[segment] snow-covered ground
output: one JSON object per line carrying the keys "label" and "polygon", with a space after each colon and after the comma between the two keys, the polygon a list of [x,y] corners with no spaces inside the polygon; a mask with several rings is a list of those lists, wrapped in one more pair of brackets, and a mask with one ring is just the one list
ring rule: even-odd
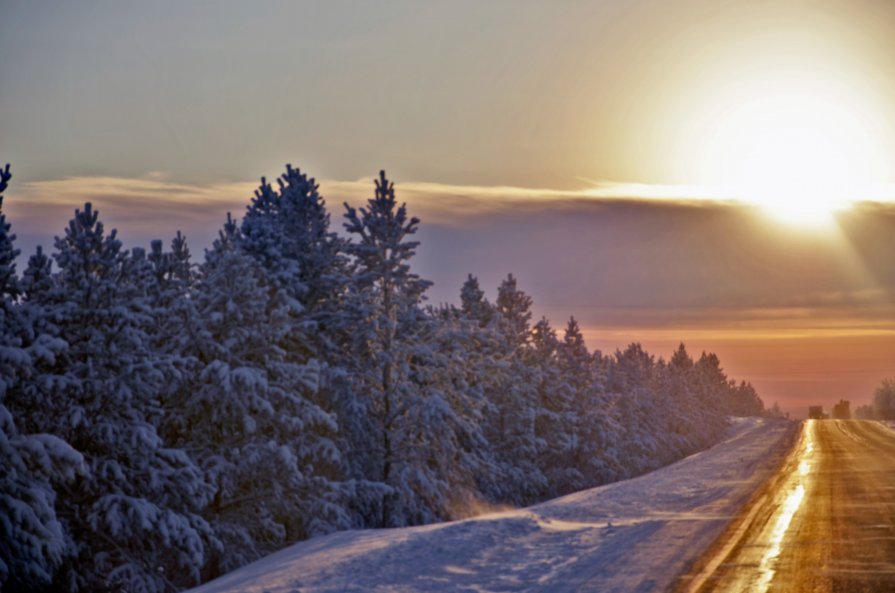
{"label": "snow-covered ground", "polygon": [[786,432],[793,425],[785,420],[737,419],[721,444],[644,476],[573,494],[527,508],[494,513],[459,521],[411,528],[341,532],[299,543],[195,589],[192,593],[301,593],[370,592],[393,593],[574,591],[629,592],[663,591],[682,570],[715,540],[742,504],[778,464],[785,452]]}

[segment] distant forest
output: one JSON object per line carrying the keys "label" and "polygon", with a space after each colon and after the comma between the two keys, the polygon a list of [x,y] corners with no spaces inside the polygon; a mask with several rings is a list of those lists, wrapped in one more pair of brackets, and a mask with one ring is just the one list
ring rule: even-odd
{"label": "distant forest", "polygon": [[[48,254],[38,247],[20,274],[11,226],[0,210],[0,587],[4,591],[176,591],[201,583],[299,540],[341,529],[404,526],[462,517],[493,505],[524,505],[649,471],[717,443],[731,416],[767,414],[752,385],[730,381],[713,353],[692,358],[682,344],[667,361],[649,354],[636,343],[609,355],[588,351],[574,317],[557,332],[546,319],[532,319],[532,300],[508,274],[491,302],[473,275],[458,290],[459,304],[432,306],[424,298],[430,283],[412,271],[418,222],[396,199],[394,185],[381,173],[364,208],[344,207],[342,236],[332,231],[330,214],[314,180],[289,166],[274,185],[262,180],[240,221],[228,215],[214,245],[195,263],[184,237],[172,228],[173,240],[126,250],[115,231],[107,231],[89,202],[76,212]],[[0,193],[11,179],[8,164],[0,177]]]}
{"label": "distant forest", "polygon": [[854,413],[855,417],[860,419],[895,420],[895,378],[887,378],[882,380],[879,386],[875,389],[872,400],[869,404],[865,404],[857,407]]}

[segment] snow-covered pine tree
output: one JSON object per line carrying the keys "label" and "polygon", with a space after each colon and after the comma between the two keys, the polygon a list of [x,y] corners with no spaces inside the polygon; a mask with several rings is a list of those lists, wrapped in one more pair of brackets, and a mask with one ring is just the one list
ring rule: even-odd
{"label": "snow-covered pine tree", "polygon": [[614,479],[617,474],[617,462],[612,453],[618,427],[610,412],[610,406],[597,375],[603,371],[599,364],[600,354],[592,355],[587,348],[577,320],[571,316],[566,326],[563,337],[557,348],[557,361],[562,379],[572,390],[572,410],[577,444],[573,453],[574,465],[581,474],[582,482],[578,489],[605,483]]}
{"label": "snow-covered pine tree", "polygon": [[574,389],[562,372],[557,361],[559,344],[556,334],[546,317],[542,317],[532,329],[531,348],[528,354],[529,363],[534,374],[538,396],[535,423],[535,432],[541,444],[541,452],[538,458],[538,464],[547,481],[544,496],[553,497],[574,491],[582,486],[582,473],[575,463],[575,454],[578,447],[577,418],[573,407]]}
{"label": "snow-covered pine tree", "polygon": [[512,274],[508,274],[507,278],[502,281],[498,289],[498,295],[496,303],[496,311],[500,319],[501,331],[505,337],[508,349],[514,351],[528,344],[531,338],[531,314],[532,298],[517,287],[517,280]]}
{"label": "snow-covered pine tree", "polygon": [[717,441],[728,423],[728,416],[730,412],[730,393],[731,386],[727,376],[721,367],[719,358],[713,353],[703,353],[694,365],[694,377],[697,384],[694,393],[696,401],[696,413],[693,419],[693,434],[696,450],[701,450]]}
{"label": "snow-covered pine tree", "polygon": [[405,417],[393,425],[396,454],[392,470],[393,483],[398,493],[392,512],[406,523],[422,523],[453,518],[477,499],[476,474],[487,470],[486,443],[481,428],[482,393],[475,385],[468,382],[467,351],[474,336],[461,324],[454,322],[442,323],[430,316],[423,316],[417,322],[418,328],[412,330],[414,338],[408,345],[408,383],[398,399],[406,412]]}
{"label": "snow-covered pine tree", "polygon": [[694,420],[700,413],[696,399],[696,387],[693,361],[686,349],[685,345],[681,342],[663,369],[660,379],[664,413],[661,419],[666,442],[663,448],[672,458],[684,456],[695,450],[691,442]]}
{"label": "snow-covered pine tree", "polygon": [[3,194],[11,177],[8,164],[0,172],[0,590],[9,592],[42,590],[50,585],[58,568],[67,554],[70,543],[56,514],[56,486],[72,480],[83,471],[83,458],[57,436],[44,433],[22,433],[19,423],[38,410],[31,408],[25,393],[35,386],[35,363],[45,358],[52,358],[64,345],[41,336],[36,339],[30,316],[26,314],[20,302],[22,287],[15,269],[15,260],[19,252],[14,246],[15,238],[2,210]]}
{"label": "snow-covered pine tree", "polygon": [[345,274],[346,259],[342,251],[344,241],[330,230],[330,216],[314,179],[287,164],[286,171],[277,181],[278,189],[274,189],[263,177],[241,223],[241,245],[245,251],[259,260],[274,280],[305,307],[305,313],[317,323],[325,323],[328,316],[332,315],[346,281]]}
{"label": "snow-covered pine tree", "polygon": [[[147,258],[152,267],[152,280],[150,284],[149,291],[153,306],[161,311],[174,307],[179,300],[187,298],[193,285],[195,277],[190,253],[186,239],[178,230],[171,242],[171,251],[164,251],[162,240],[152,240]],[[174,325],[180,325],[180,320],[176,320]]]}
{"label": "snow-covered pine tree", "polygon": [[610,362],[607,389],[614,401],[613,411],[624,430],[622,441],[618,446],[620,463],[624,470],[624,475],[619,477],[629,477],[657,467],[661,464],[658,454],[660,450],[660,445],[657,439],[661,437],[661,431],[654,430],[653,426],[661,417],[656,406],[656,365],[655,358],[643,349],[639,343],[632,343],[623,351],[617,350]]}
{"label": "snow-covered pine tree", "polygon": [[480,289],[478,279],[470,273],[461,290],[461,310],[464,316],[468,319],[476,321],[480,327],[485,328],[490,324],[494,317],[494,308],[484,296],[484,291]]}
{"label": "snow-covered pine tree", "polygon": [[398,205],[392,184],[381,171],[373,197],[359,211],[346,205],[345,228],[354,237],[345,250],[353,258],[354,272],[347,299],[345,347],[354,354],[347,365],[352,388],[342,406],[343,431],[350,437],[352,475],[358,480],[386,487],[384,491],[372,491],[360,501],[358,510],[371,525],[390,526],[434,520],[446,515],[444,507],[449,495],[453,459],[458,455],[457,444],[469,434],[462,416],[463,398],[446,370],[451,368],[454,353],[438,348],[439,339],[432,320],[421,308],[424,293],[430,284],[412,272],[409,265],[418,243],[409,239],[417,231],[418,219],[407,216],[406,205]]}
{"label": "snow-covered pine tree", "polygon": [[493,482],[498,471],[491,444],[485,435],[485,419],[491,406],[487,396],[497,365],[492,355],[500,349],[496,334],[490,327],[481,327],[481,320],[467,317],[463,310],[451,306],[432,311],[431,316],[438,325],[434,341],[440,357],[436,384],[440,385],[455,415],[453,430],[454,444],[453,452],[454,460],[445,463],[449,468],[451,490],[450,515],[454,518],[467,515],[479,508],[489,488],[482,488]]}
{"label": "snow-covered pine tree", "polygon": [[[57,500],[59,516],[76,545],[76,556],[66,563],[55,584],[58,589],[100,591],[125,589],[152,592],[172,591],[196,583],[213,533],[198,513],[210,495],[201,473],[184,452],[167,447],[157,433],[152,419],[158,415],[157,395],[168,367],[154,356],[147,329],[152,325],[143,282],[148,263],[124,252],[114,230],[107,235],[90,203],[76,212],[63,237],[57,237],[55,258],[60,270],[48,293],[28,295],[45,308],[59,336],[69,346],[57,357],[50,395],[54,400],[53,412],[42,415],[48,430],[69,442],[85,459],[90,473],[66,490]],[[42,267],[36,264],[30,268],[36,273]]]}
{"label": "snow-covered pine tree", "polygon": [[[342,353],[336,342],[334,333],[347,280],[347,256],[341,251],[345,241],[330,230],[330,216],[315,180],[287,164],[286,171],[277,181],[276,189],[263,178],[241,222],[238,240],[240,249],[255,258],[268,274],[280,300],[290,298],[295,308],[291,332],[282,339],[288,361],[298,364],[317,364],[318,377],[316,390],[304,395],[328,413],[333,413],[337,394],[343,387],[344,370],[339,366]],[[342,480],[341,468],[332,463],[324,464],[318,462],[315,467],[317,474],[328,479],[333,485]],[[336,433],[328,433],[326,438],[335,437]]]}
{"label": "snow-covered pine tree", "polygon": [[18,278],[15,269],[15,258],[21,253],[14,247],[15,235],[11,233],[11,225],[6,220],[5,215],[2,210],[3,192],[7,189],[9,181],[12,177],[8,162],[4,169],[0,169],[0,259],[0,294],[7,295],[11,304],[18,297],[20,290]]}
{"label": "snow-covered pine tree", "polygon": [[214,577],[300,539],[346,525],[336,489],[320,472],[340,459],[328,435],[336,430],[334,419],[308,399],[317,387],[318,368],[314,360],[304,364],[294,362],[288,348],[299,334],[299,308],[255,258],[241,249],[240,229],[230,216],[200,270],[193,297],[197,327],[186,352],[198,361],[198,373],[181,401],[181,445],[189,449],[215,490],[205,513],[224,545],[205,568],[204,578]]}
{"label": "snow-covered pine tree", "polygon": [[485,489],[490,497],[513,504],[524,505],[539,499],[547,488],[547,480],[537,463],[546,444],[538,435],[535,426],[536,420],[542,412],[537,387],[536,369],[529,362],[531,335],[530,321],[532,298],[517,288],[516,280],[511,273],[499,286],[495,312],[494,330],[498,336],[500,351],[494,355],[499,366],[486,396],[490,403],[486,426],[486,434],[493,447],[500,471],[491,484],[494,490]]}
{"label": "snow-covered pine tree", "polygon": [[747,416],[761,416],[766,414],[765,406],[754,387],[748,382],[742,381],[737,385],[731,385],[729,390],[730,410],[731,415],[744,417]]}
{"label": "snow-covered pine tree", "polygon": [[495,434],[493,420],[500,415],[493,396],[505,386],[508,379],[506,372],[509,367],[506,343],[497,328],[494,306],[486,299],[476,277],[470,274],[460,290],[461,308],[451,307],[451,312],[440,316],[447,327],[441,331],[451,336],[452,357],[459,362],[453,374],[459,389],[463,390],[474,404],[464,415],[477,423],[475,441],[479,443],[474,452],[476,491],[475,498],[483,498],[492,503],[504,501],[505,488],[502,482],[503,469],[498,460],[496,443],[488,439]]}
{"label": "snow-covered pine tree", "polygon": [[144,287],[147,297],[148,314],[153,321],[149,336],[152,350],[157,358],[168,366],[158,396],[160,414],[156,417],[155,426],[165,442],[174,443],[183,441],[183,433],[188,430],[182,412],[182,404],[192,388],[192,381],[199,371],[198,359],[190,354],[190,345],[195,341],[198,330],[197,318],[192,290],[195,278],[193,266],[185,237],[178,231],[171,242],[171,251],[164,251],[162,240],[153,240],[146,258],[147,264],[142,275]]}

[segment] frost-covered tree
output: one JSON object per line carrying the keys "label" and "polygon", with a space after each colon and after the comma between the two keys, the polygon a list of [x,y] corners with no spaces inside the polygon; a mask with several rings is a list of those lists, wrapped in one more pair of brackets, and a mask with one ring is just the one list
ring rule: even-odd
{"label": "frost-covered tree", "polygon": [[455,353],[438,348],[445,345],[435,325],[422,308],[423,296],[430,283],[411,272],[410,261],[419,243],[410,239],[417,229],[418,219],[408,216],[405,205],[398,205],[392,184],[381,171],[374,194],[365,207],[357,209],[346,206],[345,227],[353,239],[346,247],[354,266],[347,302],[345,345],[353,354],[347,366],[352,387],[340,410],[344,428],[350,440],[352,474],[356,479],[383,486],[379,499],[374,491],[360,503],[369,523],[386,526],[427,521],[444,516],[451,485],[450,462],[457,454],[457,444],[468,432],[464,418],[463,396],[450,377],[456,363]]}
{"label": "frost-covered tree", "polygon": [[461,290],[461,310],[465,318],[477,321],[479,326],[483,328],[488,326],[494,318],[494,306],[485,298],[484,291],[480,289],[478,279],[470,273]]}
{"label": "frost-covered tree", "polygon": [[500,470],[486,491],[490,497],[516,504],[527,504],[539,499],[547,489],[547,478],[540,469],[539,461],[546,447],[545,441],[538,435],[536,424],[542,410],[538,387],[537,367],[532,360],[530,343],[532,338],[530,322],[532,299],[517,287],[516,279],[511,274],[499,285],[495,313],[494,329],[500,347],[494,354],[493,376],[486,396],[490,403],[486,426],[486,434],[494,449],[494,453]]}
{"label": "frost-covered tree", "polygon": [[[660,391],[662,399],[662,415],[661,420],[666,438],[665,451],[672,456],[682,456],[690,453],[693,449],[690,441],[694,436],[693,421],[702,414],[698,397],[698,377],[694,368],[694,362],[682,342],[662,370]],[[711,411],[715,413],[721,412],[720,406]]]}
{"label": "frost-covered tree", "polygon": [[346,525],[338,501],[339,490],[325,477],[326,468],[339,464],[339,455],[329,435],[336,430],[334,419],[309,400],[318,382],[318,367],[313,360],[305,364],[293,361],[288,350],[300,334],[299,307],[253,257],[241,249],[240,231],[230,216],[200,270],[193,297],[196,326],[186,353],[197,361],[198,371],[179,401],[180,418],[179,443],[190,450],[212,487],[212,497],[204,512],[224,546],[215,552],[203,576],[214,577],[294,541]]}
{"label": "frost-covered tree", "polygon": [[153,240],[145,257],[136,258],[139,265],[133,265],[133,281],[139,285],[146,295],[146,315],[153,321],[149,336],[152,354],[167,366],[163,383],[159,386],[158,397],[160,408],[155,424],[160,435],[168,442],[177,442],[185,429],[181,407],[185,395],[191,388],[191,380],[199,371],[197,358],[191,355],[190,346],[197,338],[198,326],[193,295],[195,273],[185,237],[178,231],[172,240],[170,251],[165,251],[161,240]]}
{"label": "frost-covered tree", "polygon": [[297,364],[308,364],[314,359],[318,375],[315,389],[306,395],[323,410],[332,413],[336,394],[343,386],[344,370],[340,367],[342,353],[337,343],[336,336],[347,277],[347,257],[343,252],[344,240],[330,230],[330,215],[314,179],[288,165],[275,188],[263,178],[242,220],[237,240],[240,249],[254,258],[266,272],[279,301],[291,300],[293,309],[291,330],[281,338],[288,360]]}
{"label": "frost-covered tree", "polygon": [[164,251],[162,240],[152,240],[147,258],[151,265],[151,273],[152,277],[148,290],[154,307],[162,311],[175,307],[179,300],[187,298],[195,280],[195,274],[187,241],[179,230],[171,241],[171,251]]}
{"label": "frost-covered tree", "polygon": [[888,378],[883,380],[875,390],[872,405],[875,418],[889,420],[895,419],[895,379]]}
{"label": "frost-covered tree", "polygon": [[624,433],[619,448],[619,458],[626,477],[661,465],[660,457],[661,449],[658,439],[661,435],[651,427],[662,418],[656,393],[656,362],[654,357],[645,351],[639,343],[632,343],[624,351],[616,350],[609,368],[607,389],[614,401],[613,412],[624,429]]}
{"label": "frost-covered tree", "polygon": [[468,396],[470,402],[462,413],[467,421],[476,423],[476,432],[474,453],[476,492],[473,498],[482,498],[491,502],[511,502],[507,495],[509,491],[503,479],[504,468],[498,457],[499,450],[498,431],[494,421],[500,417],[496,396],[506,386],[509,363],[508,348],[501,334],[497,329],[494,307],[485,297],[476,277],[470,274],[460,290],[461,306],[438,315],[443,325],[442,334],[450,337],[451,342],[452,358],[456,363],[452,376],[457,388]]}
{"label": "frost-covered tree", "polygon": [[571,455],[572,465],[581,474],[581,482],[572,486],[578,489],[611,481],[616,474],[617,461],[612,454],[612,445],[616,438],[618,427],[609,410],[609,404],[598,376],[602,371],[599,354],[593,356],[587,349],[578,323],[573,316],[567,323],[562,340],[557,347],[557,364],[561,378],[571,391],[571,418],[575,437],[574,449]]}
{"label": "frost-covered tree", "polygon": [[[11,225],[6,220],[5,214],[0,210],[0,294],[5,295],[10,299],[10,305],[19,294],[20,290],[18,279],[15,268],[15,258],[19,255],[20,251],[14,247],[15,235],[11,233]],[[12,176],[10,172],[10,165],[6,164],[5,168],[0,170],[0,207],[2,209],[3,192],[8,188],[8,183]]]}
{"label": "frost-covered tree", "polygon": [[499,285],[496,306],[496,311],[499,316],[501,330],[507,341],[508,348],[515,349],[520,348],[529,342],[531,329],[530,324],[532,316],[531,307],[533,302],[530,296],[517,288],[517,279],[510,273],[505,280]]}
{"label": "frost-covered tree", "polygon": [[319,323],[325,323],[338,301],[345,282],[345,257],[342,252],[343,240],[330,230],[330,216],[314,179],[287,164],[286,171],[277,181],[278,188],[274,189],[263,177],[241,223],[241,245],[246,252],[258,259],[277,284],[287,290],[292,297],[301,302],[307,313]]}
{"label": "frost-covered tree", "polygon": [[547,318],[542,318],[533,326],[530,352],[528,358],[533,369],[538,397],[536,404],[535,431],[541,450],[537,463],[546,478],[546,495],[555,496],[573,491],[583,486],[583,476],[575,458],[579,443],[577,415],[572,403],[576,393],[568,377],[563,374],[558,362],[559,341]]}
{"label": "frost-covered tree", "polygon": [[731,412],[730,405],[731,397],[730,393],[732,387],[727,376],[721,367],[719,358],[713,353],[703,353],[694,365],[695,381],[695,393],[697,405],[691,421],[701,429],[693,432],[694,438],[690,441],[695,446],[694,450],[700,450],[710,445],[719,439],[728,422],[727,418]]}
{"label": "frost-covered tree", "polygon": [[[47,390],[55,405],[40,414],[40,423],[83,455],[89,472],[61,493],[56,504],[60,519],[75,543],[75,554],[56,577],[58,589],[101,591],[112,590],[171,591],[197,582],[212,534],[208,525],[198,514],[210,494],[199,471],[184,452],[165,446],[152,421],[159,415],[157,394],[167,371],[166,363],[153,355],[148,334],[152,321],[142,283],[137,281],[146,262],[123,251],[114,230],[107,235],[90,203],[76,212],[63,237],[57,237],[55,258],[60,270],[54,282],[44,284],[49,294],[31,293],[28,301],[45,308],[58,337],[68,345],[46,372],[54,378]],[[29,267],[37,276],[42,263]]]}
{"label": "frost-covered tree", "polygon": [[[90,204],[74,215],[51,260],[39,247],[21,278],[16,275],[13,236],[0,209],[0,589],[7,590],[171,591],[211,578],[292,542],[339,528],[424,523],[465,514],[479,499],[520,505],[648,470],[709,445],[719,438],[727,414],[759,411],[761,403],[751,384],[729,381],[714,354],[693,361],[682,345],[666,364],[634,344],[610,357],[589,353],[574,317],[560,340],[545,318],[532,325],[532,300],[509,274],[490,303],[472,274],[462,286],[459,307],[423,308],[427,282],[411,271],[418,223],[396,200],[394,187],[382,171],[366,207],[345,209],[346,240],[335,235],[315,181],[290,166],[274,186],[263,180],[239,225],[230,216],[201,266],[193,266],[185,239],[178,231],[167,252],[160,241],[125,252],[114,231],[107,234]],[[0,173],[0,193],[9,179],[8,168]]]}
{"label": "frost-covered tree", "polygon": [[31,409],[23,394],[34,385],[37,363],[46,358],[51,358],[64,346],[56,342],[49,342],[43,337],[36,338],[30,318],[18,304],[23,289],[15,270],[15,260],[19,252],[14,246],[15,237],[2,209],[3,193],[11,176],[8,165],[0,171],[0,591],[27,591],[44,589],[52,582],[56,571],[66,557],[70,543],[56,514],[56,486],[72,481],[83,469],[83,459],[69,445],[56,436],[44,433],[23,433],[17,422],[36,410]]}
{"label": "frost-covered tree", "polygon": [[5,591],[37,591],[48,587],[52,582],[56,571],[68,554],[71,542],[57,517],[55,508],[57,495],[54,485],[72,481],[82,472],[83,458],[65,442],[51,434],[20,434],[9,409],[0,404],[0,484],[0,587]]}
{"label": "frost-covered tree", "polygon": [[731,415],[744,417],[749,416],[762,416],[765,412],[764,404],[754,387],[748,382],[742,381],[738,384],[731,382],[728,386],[728,391],[729,411]]}

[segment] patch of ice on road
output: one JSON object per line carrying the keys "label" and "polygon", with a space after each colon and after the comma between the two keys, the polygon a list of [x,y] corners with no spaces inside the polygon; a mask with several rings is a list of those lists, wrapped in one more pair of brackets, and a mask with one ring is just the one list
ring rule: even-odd
{"label": "patch of ice on road", "polygon": [[559,593],[593,589],[608,593],[661,591],[720,534],[735,513],[777,465],[784,453],[783,440],[790,423],[778,419],[736,419],[719,445],[644,476],[580,492],[523,509],[494,513],[460,521],[409,528],[341,532],[297,544],[197,588],[192,593],[361,593],[433,593],[462,591],[480,593],[552,591]]}

